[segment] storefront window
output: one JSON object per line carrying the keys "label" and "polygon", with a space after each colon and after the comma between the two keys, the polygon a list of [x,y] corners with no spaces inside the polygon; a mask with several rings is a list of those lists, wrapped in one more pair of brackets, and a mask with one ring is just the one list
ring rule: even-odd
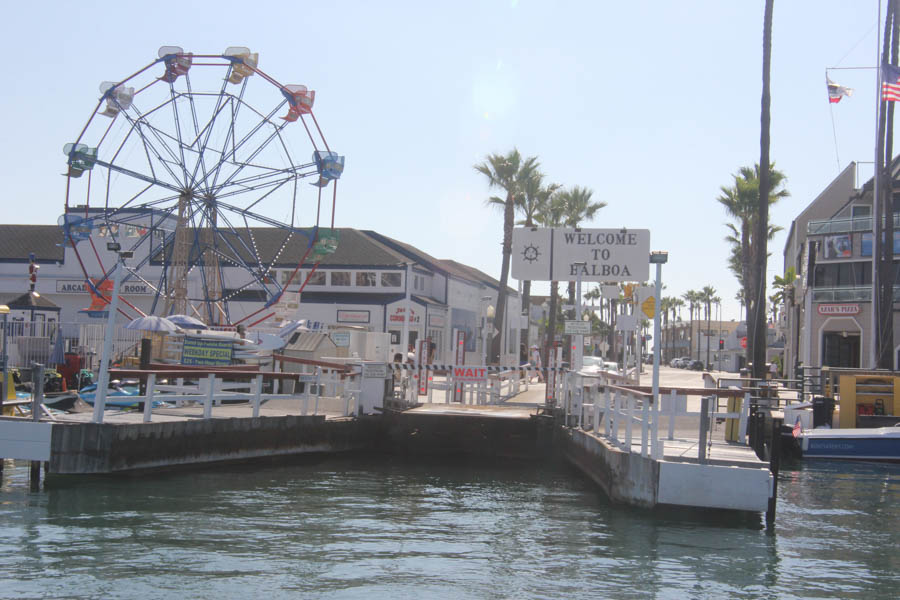
{"label": "storefront window", "polygon": [[381,287],[401,287],[401,273],[381,273]]}
{"label": "storefront window", "polygon": [[351,286],[351,272],[335,271],[331,273],[331,286]]}
{"label": "storefront window", "polygon": [[322,286],[326,284],[326,273],[323,271],[318,271],[311,274],[307,283],[307,285]]}
{"label": "storefront window", "polygon": [[373,272],[356,272],[356,285],[363,287],[376,286],[376,274]]}
{"label": "storefront window", "polygon": [[[293,271],[291,270],[282,270],[281,273],[281,285],[283,286],[287,285]],[[302,283],[302,272],[298,271],[291,283]]]}

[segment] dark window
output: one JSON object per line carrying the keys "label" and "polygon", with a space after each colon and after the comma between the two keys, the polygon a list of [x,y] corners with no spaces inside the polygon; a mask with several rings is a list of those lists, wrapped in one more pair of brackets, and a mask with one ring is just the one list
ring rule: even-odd
{"label": "dark window", "polygon": [[871,262],[845,262],[843,263],[833,263],[817,264],[814,269],[814,287],[822,288],[833,287],[845,287],[871,285]]}
{"label": "dark window", "polygon": [[376,274],[373,272],[356,272],[356,285],[365,287],[366,286],[376,286]]}
{"label": "dark window", "polygon": [[389,273],[381,273],[381,285],[384,287],[400,287],[402,282],[401,275],[400,273],[393,272]]}

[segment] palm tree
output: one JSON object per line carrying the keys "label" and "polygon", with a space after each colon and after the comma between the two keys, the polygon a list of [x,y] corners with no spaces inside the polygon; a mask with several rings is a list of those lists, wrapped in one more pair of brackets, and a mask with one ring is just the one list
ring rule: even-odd
{"label": "palm tree", "polygon": [[[565,204],[565,214],[563,226],[575,228],[580,226],[583,222],[592,220],[598,211],[608,204],[602,201],[592,202],[593,190],[576,185],[570,190],[557,191],[557,193]],[[569,281],[568,286],[569,303],[575,305],[575,281]]]}
{"label": "palm tree", "polygon": [[[671,300],[670,309],[672,312],[672,319],[674,324],[676,317],[677,312],[679,322],[680,320],[680,312],[682,307],[684,307],[685,303],[683,299],[678,297],[672,297]],[[674,359],[675,349],[675,339],[673,334],[672,339],[672,354]]]}
{"label": "palm tree", "polygon": [[708,285],[703,287],[699,294],[704,307],[707,325],[706,334],[707,343],[706,354],[706,363],[707,369],[709,368],[710,346],[710,340],[711,334],[710,327],[711,305],[714,303],[716,295],[716,291],[712,286]]}
{"label": "palm tree", "polygon": [[[692,358],[693,354],[693,318],[695,309],[698,308],[698,292],[694,290],[689,290],[682,295],[682,299],[687,303],[689,311],[690,326],[689,333],[689,358]],[[699,343],[698,341],[697,358],[699,360]]]}
{"label": "palm tree", "polygon": [[771,192],[777,188],[768,168],[770,161],[770,112],[771,102],[770,85],[772,38],[772,17],[774,0],[766,0],[764,12],[762,91],[761,104],[760,164],[764,167],[759,179],[757,213],[755,217],[752,251],[753,257],[752,271],[750,275],[750,288],[751,294],[747,294],[749,320],[752,324],[752,333],[749,338],[753,367],[753,378],[763,379],[766,375],[765,359],[766,355],[766,325],[764,315],[766,263]]}
{"label": "palm tree", "polygon": [[487,177],[489,188],[500,188],[506,192],[505,198],[493,197],[486,201],[487,205],[502,208],[504,217],[501,271],[496,310],[496,321],[499,325],[497,335],[493,336],[490,355],[490,362],[498,362],[501,352],[501,338],[506,316],[507,290],[512,244],[512,233],[514,222],[514,210],[516,198],[523,193],[525,183],[538,167],[537,158],[533,157],[523,160],[516,148],[506,155],[493,154],[488,156],[486,162],[473,166],[476,170]]}
{"label": "palm tree", "polygon": [[777,324],[778,314],[778,309],[781,303],[781,298],[777,293],[768,296],[768,299],[771,304],[770,306],[770,310],[772,317],[772,322]]}
{"label": "palm tree", "polygon": [[[717,320],[717,347],[720,351],[722,347],[718,344],[722,340],[721,335],[721,297],[715,296],[712,301],[717,307],[717,314],[719,317]],[[721,367],[721,350],[718,354],[719,358],[719,367]]]}
{"label": "palm tree", "polygon": [[741,287],[735,295],[734,299],[738,301],[740,305],[741,314],[740,315],[741,320],[745,320],[744,310],[745,302],[744,297],[745,299],[745,290]]}
{"label": "palm tree", "polygon": [[777,299],[778,304],[782,303],[790,297],[793,285],[797,277],[795,267],[791,265],[785,272],[784,276],[775,275],[773,276],[772,287],[775,291],[774,295]]}
{"label": "palm tree", "polygon": [[[722,186],[720,196],[716,199],[725,209],[728,216],[737,223],[726,223],[729,233],[725,238],[731,245],[731,253],[728,259],[728,266],[745,292],[745,297],[749,296],[750,274],[752,262],[751,249],[752,235],[758,203],[759,189],[759,164],[752,167],[741,167],[733,177],[734,182],[731,187]],[[785,175],[772,164],[769,173],[769,178],[772,183],[769,199],[770,205],[785,197],[790,196],[790,192],[782,187],[786,179]],[[771,240],[777,232],[781,231],[780,227],[769,225],[767,239]]]}
{"label": "palm tree", "polygon": [[[669,313],[674,298],[666,296],[661,299],[658,310],[660,310],[663,321],[663,330],[666,334],[667,341],[671,336],[671,332],[668,331]],[[660,348],[661,363],[665,363],[666,353],[666,349],[664,346]],[[661,343],[661,340],[655,340],[654,344],[657,345]]]}
{"label": "palm tree", "polygon": [[[515,208],[523,218],[515,223],[527,227],[533,227],[537,224],[535,217],[553,194],[562,186],[552,183],[547,185],[543,184],[544,174],[535,167],[531,175],[525,182],[523,193],[516,196],[515,201]],[[531,280],[524,280],[522,290],[522,301],[526,314],[530,314],[530,304]],[[529,348],[529,328],[526,327],[522,340],[525,347]]]}
{"label": "palm tree", "polygon": [[[540,205],[534,217],[536,223],[545,227],[562,227],[565,221],[566,204],[558,191],[545,202]],[[545,365],[549,364],[549,353],[552,349],[555,338],[557,325],[558,281],[551,281],[551,289],[549,313],[549,322],[547,331],[548,337],[544,351],[543,360]]]}

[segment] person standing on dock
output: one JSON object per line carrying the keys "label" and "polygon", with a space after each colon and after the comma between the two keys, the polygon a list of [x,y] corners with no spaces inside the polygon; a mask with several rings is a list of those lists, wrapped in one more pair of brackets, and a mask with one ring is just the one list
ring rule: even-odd
{"label": "person standing on dock", "polygon": [[[532,345],[531,349],[530,370],[536,370],[536,374],[539,382],[544,382],[542,371],[542,363],[539,349],[537,345]],[[534,376],[534,375],[529,372],[529,384]]]}

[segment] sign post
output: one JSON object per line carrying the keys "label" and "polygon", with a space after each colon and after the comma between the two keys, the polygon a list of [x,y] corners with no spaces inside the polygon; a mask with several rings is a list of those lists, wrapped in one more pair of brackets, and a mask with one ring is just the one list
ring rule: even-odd
{"label": "sign post", "polygon": [[[458,329],[453,329],[454,349],[454,359],[453,363],[454,367],[463,366],[465,363],[465,331]],[[454,376],[452,376],[449,382],[453,387],[453,402],[457,402],[464,403],[463,383]]]}
{"label": "sign post", "polygon": [[417,339],[417,346],[415,354],[416,371],[418,378],[418,395],[428,395],[428,354],[429,338]]}

